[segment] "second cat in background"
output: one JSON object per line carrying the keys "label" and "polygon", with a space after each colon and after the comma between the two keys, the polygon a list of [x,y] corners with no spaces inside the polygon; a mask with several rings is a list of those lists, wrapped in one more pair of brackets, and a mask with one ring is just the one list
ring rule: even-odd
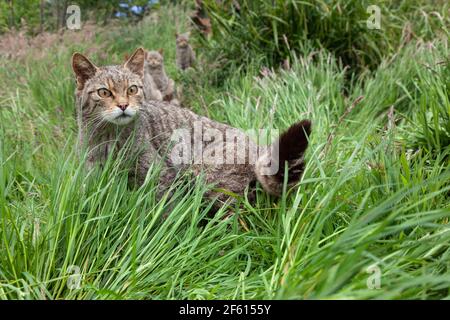
{"label": "second cat in background", "polygon": [[[145,57],[143,86],[144,96],[146,100],[167,101],[177,105],[179,105],[178,96],[181,95],[181,87],[179,90],[178,95],[175,91],[175,82],[167,76],[164,65],[163,49],[159,49],[158,51],[145,51]],[[189,33],[177,34],[176,35],[176,64],[179,69],[184,71],[194,65],[196,58],[193,50],[189,43]]]}
{"label": "second cat in background", "polygon": [[189,33],[178,34],[177,32],[176,37],[176,61],[177,67],[183,71],[193,66],[196,60],[195,53],[189,43]]}
{"label": "second cat in background", "polygon": [[[157,100],[172,101],[175,97],[174,98],[175,85],[174,81],[168,77],[165,71],[164,65],[163,50],[159,49],[158,51],[146,51],[145,56],[144,72],[147,76],[148,81],[146,84],[144,80],[144,87],[148,87],[148,91],[152,91],[152,88],[156,87],[156,89],[160,92],[162,99],[149,99],[153,100]],[[156,97],[158,95],[150,94],[150,96]]]}

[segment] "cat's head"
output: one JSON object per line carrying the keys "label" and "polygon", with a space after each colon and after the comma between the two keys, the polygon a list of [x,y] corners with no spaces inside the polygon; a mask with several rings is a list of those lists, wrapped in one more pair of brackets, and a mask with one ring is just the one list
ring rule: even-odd
{"label": "cat's head", "polygon": [[181,34],[176,33],[176,43],[177,47],[184,48],[188,46],[189,44],[189,38],[190,34],[189,33],[185,33]]}
{"label": "cat's head", "polygon": [[145,51],[140,47],[124,64],[120,65],[100,67],[95,66],[89,59],[79,53],[75,53],[72,58],[72,67],[76,77],[77,84],[76,95],[83,117],[97,123],[112,123],[118,125],[126,125],[133,121],[137,116],[143,100],[143,82]]}
{"label": "cat's head", "polygon": [[147,51],[145,55],[146,64],[152,68],[158,68],[162,66],[163,66],[164,60],[163,55],[163,51],[164,50],[160,49],[157,51]]}

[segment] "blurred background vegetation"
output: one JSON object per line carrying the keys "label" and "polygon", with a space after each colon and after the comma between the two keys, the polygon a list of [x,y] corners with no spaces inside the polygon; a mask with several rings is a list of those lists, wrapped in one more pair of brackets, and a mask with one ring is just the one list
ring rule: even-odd
{"label": "blurred background vegetation", "polygon": [[[31,34],[35,34],[45,31],[52,31],[59,30],[65,27],[66,10],[69,5],[77,5],[82,9],[83,20],[93,20],[101,24],[105,24],[120,13],[139,20],[149,11],[151,7],[157,7],[159,1],[137,0],[105,0],[101,1],[91,0],[79,0],[75,1],[63,0],[2,0],[0,3],[0,32],[26,27]],[[142,10],[131,10],[132,7],[142,7]]]}
{"label": "blurred background vegetation", "polygon": [[[104,1],[82,0],[75,1],[63,0],[2,0],[0,4],[0,33],[26,28],[27,32],[32,35],[48,31],[65,29],[66,7],[74,3],[80,7],[83,21],[92,21],[104,25],[116,18],[127,16],[130,21],[138,21],[152,10],[166,4],[179,4],[192,9],[196,8],[208,21],[208,25],[212,30],[206,34],[199,29],[197,40],[208,56],[208,60],[220,70],[219,80],[234,70],[258,59],[267,66],[278,66],[289,63],[294,55],[310,52],[312,48],[326,49],[339,58],[342,64],[358,74],[376,68],[384,57],[395,54],[396,50],[414,38],[428,41],[437,37],[449,37],[449,2],[445,0],[380,0],[376,1],[368,0],[213,0],[108,0]],[[381,29],[371,29],[366,26],[371,13],[368,9],[372,4],[380,7],[381,21]]]}
{"label": "blurred background vegetation", "polygon": [[[391,55],[403,44],[414,38],[429,40],[437,36],[448,37],[449,16],[449,2],[445,0],[430,1],[426,0],[391,0],[387,1],[359,0],[308,0],[304,1],[294,0],[226,0],[222,1],[210,0],[203,0],[203,7],[210,18],[213,31],[211,39],[202,43],[210,50],[211,59],[221,61],[222,70],[227,71],[238,65],[242,65],[259,58],[269,65],[281,65],[285,59],[291,60],[293,54],[304,54],[311,51],[311,48],[323,48],[330,51],[339,58],[344,66],[348,66],[353,71],[374,70],[385,56]],[[375,4],[380,8],[381,22],[379,30],[367,28],[367,21],[372,13],[366,9]]]}

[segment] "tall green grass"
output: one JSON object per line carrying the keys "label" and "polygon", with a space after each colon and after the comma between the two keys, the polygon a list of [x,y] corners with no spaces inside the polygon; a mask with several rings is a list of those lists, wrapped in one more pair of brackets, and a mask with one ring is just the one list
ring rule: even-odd
{"label": "tall green grass", "polygon": [[[440,62],[449,56],[447,43],[436,40],[430,48],[412,43],[399,51],[395,59],[384,60],[378,70],[364,81],[354,83],[345,95],[346,73],[335,57],[324,50],[296,58],[290,70],[260,76],[258,62],[250,65],[246,74],[238,73],[225,81],[221,89],[204,85],[195,71],[182,76],[175,72],[173,34],[176,17],[184,14],[177,9],[162,8],[157,26],[150,19],[135,27],[99,31],[96,45],[102,44],[107,55],[98,50],[93,61],[118,63],[138,46],[164,47],[168,53],[166,59],[167,68],[172,75],[182,77],[186,89],[196,93],[189,96],[191,107],[198,112],[241,128],[285,128],[301,118],[312,118],[313,127],[304,176],[297,189],[287,190],[279,200],[258,191],[256,204],[252,205],[243,196],[240,207],[223,207],[215,217],[208,217],[209,202],[202,199],[207,188],[200,179],[188,184],[185,178],[174,182],[172,195],[159,201],[155,196],[157,165],[151,170],[145,184],[138,188],[130,188],[120,162],[109,159],[104,169],[85,173],[82,159],[75,155],[76,133],[73,96],[74,86],[69,57],[74,50],[85,51],[89,45],[68,43],[52,49],[48,60],[36,61],[31,57],[24,63],[0,59],[2,69],[0,103],[0,299],[221,299],[294,298],[343,299],[441,299],[450,297],[450,196],[449,146],[435,138],[435,130],[447,135],[448,116],[447,65]],[[374,269],[380,272],[380,288],[371,286]],[[235,212],[229,219],[221,219],[228,211]]]}
{"label": "tall green grass", "polygon": [[[260,59],[267,65],[276,67],[282,64],[285,59],[292,60],[292,53],[308,54],[312,48],[323,48],[333,53],[346,66],[353,72],[360,74],[370,70],[375,70],[384,57],[388,57],[395,53],[398,47],[415,38],[427,40],[435,38],[438,32],[442,37],[448,37],[450,21],[448,14],[449,7],[447,1],[433,1],[411,0],[387,1],[333,0],[329,1],[317,0],[300,1],[296,0],[246,0],[237,2],[232,0],[223,1],[203,0],[203,6],[211,20],[213,34],[207,39],[199,37],[200,45],[206,49],[208,60],[218,65],[218,76],[220,82],[220,77],[234,71],[235,66],[245,66],[250,63],[254,62],[255,58]],[[378,8],[379,22],[375,28],[371,27],[375,20],[371,9],[374,5]]]}

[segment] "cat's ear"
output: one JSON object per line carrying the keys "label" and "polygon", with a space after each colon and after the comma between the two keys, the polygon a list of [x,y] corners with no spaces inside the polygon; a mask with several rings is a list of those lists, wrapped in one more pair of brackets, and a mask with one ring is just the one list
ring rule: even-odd
{"label": "cat's ear", "polygon": [[177,33],[176,31],[175,36],[178,40],[179,35],[178,31]]}
{"label": "cat's ear", "polygon": [[94,76],[98,69],[90,60],[83,55],[79,53],[75,53],[72,57],[72,67],[74,72],[76,76],[78,90],[82,90],[87,80],[88,80]]}
{"label": "cat's ear", "polygon": [[157,50],[159,54],[163,55],[164,51],[164,49],[162,48],[160,48]]}
{"label": "cat's ear", "polygon": [[124,63],[124,67],[128,69],[134,73],[142,77],[143,77],[144,71],[145,52],[143,48],[138,48],[128,60]]}

